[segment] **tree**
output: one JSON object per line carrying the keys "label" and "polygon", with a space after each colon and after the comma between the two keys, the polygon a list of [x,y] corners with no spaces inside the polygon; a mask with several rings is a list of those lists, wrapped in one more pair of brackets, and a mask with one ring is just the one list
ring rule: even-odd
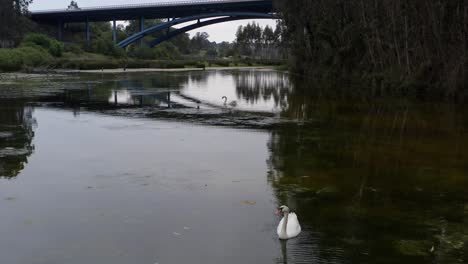
{"label": "tree", "polygon": [[468,10],[465,0],[425,0],[403,1],[389,0],[385,1],[365,0],[356,1],[338,0],[306,0],[284,1],[277,0],[275,4],[281,14],[283,22],[283,40],[287,40],[293,54],[295,71],[302,74],[336,78],[338,76],[361,76],[364,81],[371,76],[377,76],[371,82],[378,85],[385,83],[395,86],[432,87],[438,89],[444,87],[442,94],[453,94],[456,89],[466,89],[468,72],[467,40]]}
{"label": "tree", "polygon": [[[32,0],[16,0],[12,1],[14,2],[15,9],[18,14],[25,14],[29,11],[28,10],[29,5],[34,1]],[[9,2],[11,2],[10,0]],[[3,5],[2,6],[3,8]]]}
{"label": "tree", "polygon": [[197,32],[192,38],[190,43],[191,45],[192,52],[194,51],[207,50],[213,47],[212,43],[209,40],[209,34],[205,32]]}
{"label": "tree", "polygon": [[0,47],[6,46],[10,46],[14,43],[18,43],[22,36],[31,26],[30,21],[22,15],[27,14],[29,4],[32,3],[32,0],[0,0]]}
{"label": "tree", "polygon": [[71,1],[70,5],[68,7],[69,10],[75,10],[80,9],[78,6],[77,2],[73,1]]}
{"label": "tree", "polygon": [[260,27],[260,25],[256,23],[250,23],[245,26],[239,26],[236,35],[236,48],[240,51],[241,55],[248,56],[266,58],[270,59],[278,57],[279,52],[278,50],[279,36],[269,25],[264,28]]}

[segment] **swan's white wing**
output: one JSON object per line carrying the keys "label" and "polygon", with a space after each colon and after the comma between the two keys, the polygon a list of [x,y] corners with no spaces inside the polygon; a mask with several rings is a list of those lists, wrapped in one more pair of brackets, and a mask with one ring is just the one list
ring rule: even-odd
{"label": "swan's white wing", "polygon": [[284,216],[279,223],[277,228],[277,232],[278,236],[279,236],[281,232],[281,228],[283,224],[284,220]]}
{"label": "swan's white wing", "polygon": [[301,227],[298,220],[297,215],[294,213],[289,213],[287,225],[286,230],[287,228],[287,234],[289,238],[292,238],[298,236],[301,231]]}

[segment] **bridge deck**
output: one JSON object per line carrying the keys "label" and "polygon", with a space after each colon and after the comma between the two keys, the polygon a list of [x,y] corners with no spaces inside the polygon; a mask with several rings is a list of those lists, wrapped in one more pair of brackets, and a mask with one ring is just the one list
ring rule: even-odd
{"label": "bridge deck", "polygon": [[117,6],[110,6],[90,7],[71,10],[64,9],[56,10],[35,11],[31,13],[31,18],[37,22],[48,23],[54,23],[60,21],[65,23],[74,22],[83,22],[87,19],[93,22],[119,20],[132,20],[143,16],[148,19],[158,19],[183,17],[206,13],[223,12],[251,12],[268,13],[273,11],[272,0],[199,0],[197,1],[194,0],[190,1],[178,1],[143,4],[137,4]]}

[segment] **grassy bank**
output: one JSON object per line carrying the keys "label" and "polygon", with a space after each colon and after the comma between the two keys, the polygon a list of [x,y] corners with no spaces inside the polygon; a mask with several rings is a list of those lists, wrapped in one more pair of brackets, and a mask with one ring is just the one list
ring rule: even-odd
{"label": "grassy bank", "polygon": [[5,72],[22,71],[26,72],[37,71],[43,71],[59,69],[84,70],[114,69],[121,68],[126,68],[130,69],[137,68],[160,68],[165,69],[219,67],[259,66],[278,66],[283,64],[283,61],[263,60],[237,59],[203,59],[205,58],[193,59],[163,60],[150,60],[127,58],[118,58],[92,53],[86,53],[76,54],[69,52],[64,52],[61,57],[54,57],[44,50],[27,47],[12,49],[0,49],[0,71]]}
{"label": "grassy bank", "polygon": [[123,50],[118,48],[118,52],[106,54],[87,52],[78,45],[71,44],[64,46],[59,42],[43,34],[27,34],[19,47],[11,49],[0,49],[0,72],[14,72],[21,71],[23,72],[46,71],[58,69],[79,70],[92,70],[126,68],[130,69],[153,68],[169,69],[190,68],[221,67],[264,66],[275,66],[282,65],[284,61],[274,60],[256,60],[245,58],[211,59],[203,56],[186,58],[179,55],[174,57],[168,56],[163,56],[162,59],[144,59],[147,58],[155,58],[155,56],[142,56],[132,57]]}
{"label": "grassy bank", "polygon": [[66,54],[61,58],[56,60],[51,66],[54,68],[65,69],[88,70],[107,69],[126,68],[130,69],[137,68],[161,68],[165,69],[174,68],[194,68],[217,67],[257,66],[262,66],[267,65],[272,66],[281,65],[282,61],[272,61],[252,60],[244,59],[240,60],[232,59],[228,60],[222,59],[206,59],[202,58],[194,59],[158,60],[149,60],[129,58],[116,58],[98,54],[86,53],[81,56],[78,56],[71,54]]}

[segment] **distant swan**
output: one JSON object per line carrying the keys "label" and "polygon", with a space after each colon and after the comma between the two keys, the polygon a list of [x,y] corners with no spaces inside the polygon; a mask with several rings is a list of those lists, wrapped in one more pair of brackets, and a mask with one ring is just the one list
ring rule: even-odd
{"label": "distant swan", "polygon": [[298,220],[297,216],[295,213],[289,212],[289,208],[284,205],[280,207],[276,213],[284,215],[280,222],[277,228],[277,232],[279,239],[284,240],[286,240],[298,236],[301,231],[301,227]]}
{"label": "distant swan", "polygon": [[232,101],[228,104],[227,103],[227,98],[228,97],[224,96],[222,98],[224,101],[224,105],[229,105],[229,106],[234,107],[238,106],[237,105],[237,101]]}

